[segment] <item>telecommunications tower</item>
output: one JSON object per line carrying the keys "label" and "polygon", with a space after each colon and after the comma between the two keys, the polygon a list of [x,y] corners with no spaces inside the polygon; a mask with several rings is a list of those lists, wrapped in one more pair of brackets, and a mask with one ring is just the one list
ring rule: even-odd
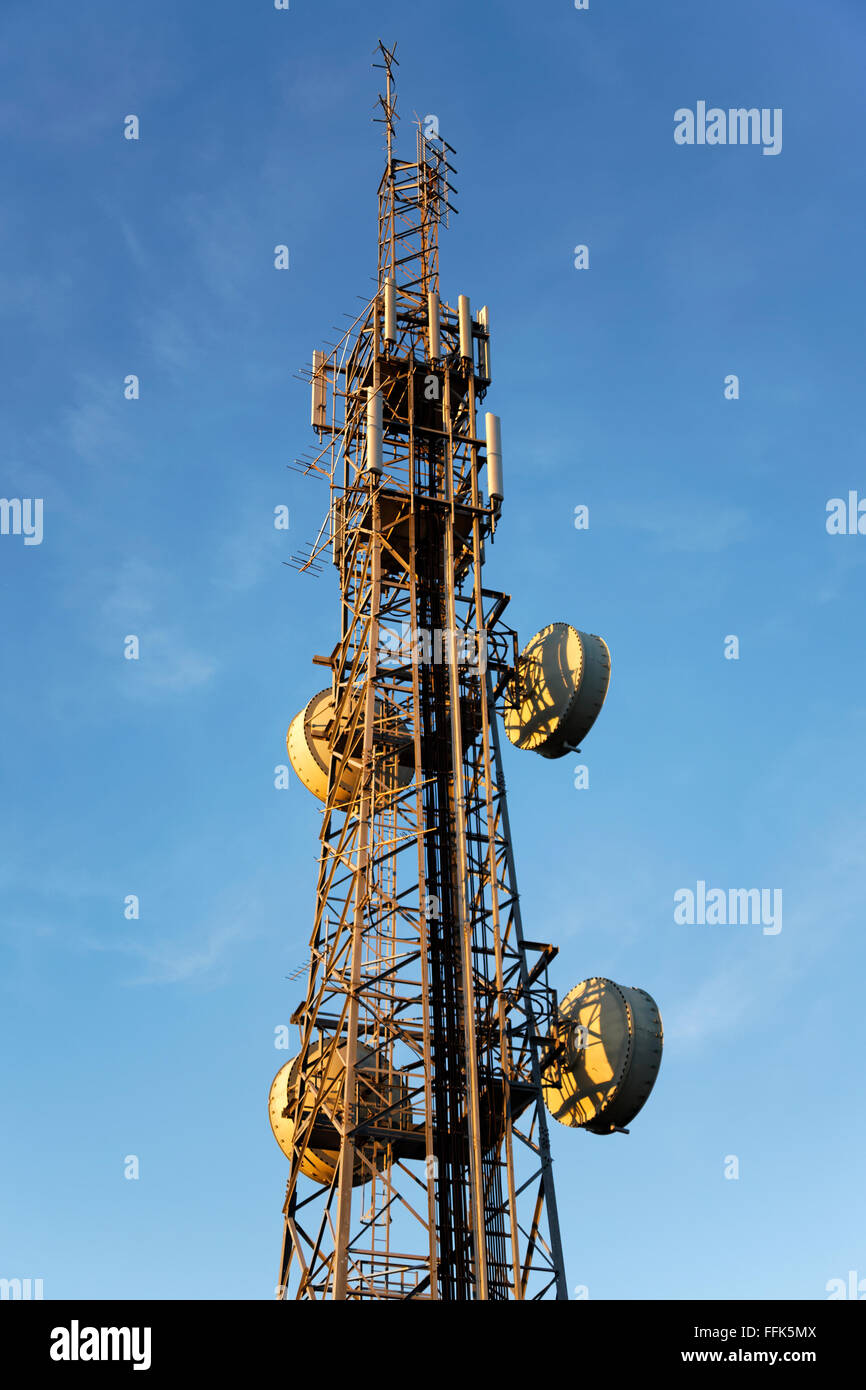
{"label": "telecommunications tower", "polygon": [[339,578],[339,617],[331,650],[312,656],[323,685],[290,725],[287,742],[292,768],[323,805],[315,908],[305,995],[291,1017],[300,1034],[297,1053],[277,1074],[270,1092],[270,1123],[289,1164],[278,1297],[293,1300],[518,1300],[568,1297],[553,1181],[547,1110],[561,1123],[607,1134],[623,1129],[650,1093],[662,1051],[661,1020],[650,995],[593,976],[559,1002],[548,976],[557,948],[522,932],[497,723],[514,744],[553,759],[573,751],[592,725],[606,695],[610,666],[606,643],[561,621],[542,629],[522,651],[504,617],[510,597],[483,585],[484,550],[499,521],[504,495],[499,418],[477,412],[491,384],[490,314],[461,294],[454,308],[440,297],[438,236],[453,209],[451,146],[418,123],[414,160],[396,157],[395,51],[379,44],[386,89],[379,99],[388,155],[378,192],[377,289],[334,349],[312,354],[312,422],[320,445],[303,470],[328,478],[331,500],[321,532],[295,564],[310,570],[331,559]]}

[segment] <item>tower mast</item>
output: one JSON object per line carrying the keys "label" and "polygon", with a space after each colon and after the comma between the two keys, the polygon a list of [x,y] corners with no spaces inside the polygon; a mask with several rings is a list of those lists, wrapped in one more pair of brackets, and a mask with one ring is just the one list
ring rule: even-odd
{"label": "tower mast", "polygon": [[301,1033],[298,1054],[280,1070],[271,1093],[271,1125],[290,1161],[278,1295],[286,1299],[516,1300],[567,1297],[541,1083],[557,1000],[546,976],[556,948],[523,939],[497,729],[497,712],[517,674],[517,636],[502,620],[510,597],[483,585],[484,552],[499,520],[502,492],[498,419],[488,414],[480,432],[476,412],[491,383],[489,315],[461,295],[455,309],[439,299],[439,233],[452,211],[452,148],[418,122],[414,161],[396,157],[395,51],[380,44],[387,160],[379,190],[377,290],[337,346],[312,358],[312,421],[322,446],[305,470],[328,478],[331,503],[319,537],[297,566],[306,570],[327,554],[337,568],[340,592],[339,637],[330,653],[312,658],[328,672],[326,685],[294,720],[288,738],[292,766],[323,803],[315,913],[305,996],[291,1018]]}

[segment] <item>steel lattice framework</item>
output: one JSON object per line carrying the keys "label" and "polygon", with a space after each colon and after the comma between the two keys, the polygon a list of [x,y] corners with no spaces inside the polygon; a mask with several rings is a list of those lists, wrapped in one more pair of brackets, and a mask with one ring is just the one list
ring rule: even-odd
{"label": "steel lattice framework", "polygon": [[[418,124],[415,160],[395,158],[394,52],[380,45],[386,84],[381,103],[388,157],[380,188],[377,292],[334,350],[313,358],[314,417],[322,448],[306,469],[329,478],[331,506],[319,537],[298,563],[304,569],[328,552],[340,573],[340,636],[330,655],[313,659],[330,670],[333,716],[322,730],[330,758],[306,996],[291,1018],[300,1031],[296,1086],[287,1090],[285,1114],[294,1126],[278,1292],[285,1299],[530,1299],[567,1298],[540,1073],[557,1000],[546,977],[555,949],[523,938],[497,729],[501,697],[516,673],[516,634],[502,622],[509,596],[482,586],[483,551],[497,524],[499,503],[483,496],[479,478],[487,460],[475,413],[490,384],[489,315],[472,320],[470,355],[457,312],[439,300],[438,234],[451,209],[451,147]],[[370,397],[381,399],[380,472],[371,468]],[[305,1176],[317,1154],[327,1159],[324,1181]],[[431,342],[430,296],[436,296],[440,342]]]}

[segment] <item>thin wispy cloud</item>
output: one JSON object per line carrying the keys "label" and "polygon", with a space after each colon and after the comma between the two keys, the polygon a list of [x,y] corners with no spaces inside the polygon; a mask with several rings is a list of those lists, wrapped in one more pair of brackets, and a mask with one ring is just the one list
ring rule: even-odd
{"label": "thin wispy cloud", "polygon": [[125,454],[135,439],[129,407],[124,417],[123,379],[119,371],[115,377],[105,373],[88,372],[79,375],[76,386],[76,402],[63,414],[62,425],[68,445],[83,461],[92,465],[116,468],[118,456]]}
{"label": "thin wispy cloud", "polygon": [[252,935],[245,921],[241,920],[213,928],[200,937],[192,936],[180,941],[168,939],[154,942],[129,942],[115,948],[139,958],[143,967],[143,973],[121,980],[121,984],[130,986],[183,984],[192,981],[218,983],[224,978],[228,958],[241,940],[249,941]]}
{"label": "thin wispy cloud", "polygon": [[703,500],[666,499],[662,501],[650,501],[625,504],[615,502],[609,509],[611,521],[623,528],[645,533],[663,549],[691,553],[705,552],[718,553],[748,538],[753,527],[749,514],[745,509],[728,503]]}
{"label": "thin wispy cloud", "polygon": [[140,635],[140,655],[137,661],[127,661],[127,668],[135,668],[133,675],[128,669],[119,680],[125,693],[134,698],[146,698],[169,694],[185,694],[207,684],[216,673],[217,664],[211,657],[190,645],[187,637],[180,630],[144,628]]}
{"label": "thin wispy cloud", "polygon": [[758,929],[724,926],[691,929],[729,934],[731,958],[710,973],[688,995],[670,998],[665,1008],[666,1041],[680,1047],[699,1044],[739,1028],[765,1030],[773,1010],[783,1011],[790,991],[807,978],[820,975],[819,961],[838,957],[840,938],[859,921],[862,901],[862,884],[866,866],[866,835],[858,824],[823,835],[819,843],[800,844],[775,874],[784,895],[784,925],[780,935],[746,943],[737,933]]}

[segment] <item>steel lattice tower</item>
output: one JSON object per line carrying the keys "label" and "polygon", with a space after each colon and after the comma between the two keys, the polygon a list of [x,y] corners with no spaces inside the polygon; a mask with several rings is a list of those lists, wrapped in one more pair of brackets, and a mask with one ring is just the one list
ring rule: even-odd
{"label": "steel lattice tower", "polygon": [[388,157],[378,193],[377,290],[335,349],[312,358],[313,419],[322,447],[305,468],[329,478],[331,506],[318,538],[298,563],[304,569],[329,553],[340,574],[340,635],[330,654],[313,658],[330,673],[330,684],[297,728],[310,756],[324,752],[318,884],[306,996],[291,1018],[300,1031],[299,1053],[278,1075],[270,1109],[276,1133],[290,1158],[278,1295],[288,1299],[402,1299],[488,1300],[567,1298],[541,1078],[556,999],[546,977],[555,949],[523,937],[496,721],[517,666],[517,635],[502,622],[509,597],[482,584],[485,544],[496,528],[501,498],[489,496],[499,427],[492,416],[480,432],[476,414],[490,384],[489,315],[439,301],[438,234],[450,210],[451,147],[418,124],[413,162],[395,156],[394,52],[380,45],[386,84],[381,103]]}

